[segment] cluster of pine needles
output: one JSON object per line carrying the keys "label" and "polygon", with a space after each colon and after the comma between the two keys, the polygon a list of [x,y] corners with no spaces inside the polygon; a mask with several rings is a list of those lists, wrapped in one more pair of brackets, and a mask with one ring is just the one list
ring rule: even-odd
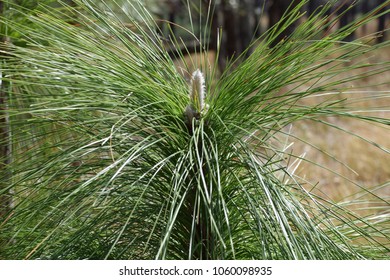
{"label": "cluster of pine needles", "polygon": [[[3,206],[0,221],[0,258],[25,259],[377,259],[389,257],[389,201],[382,197],[375,197],[381,203],[374,213],[363,218],[344,206],[315,195],[310,186],[291,171],[288,163],[306,160],[289,152],[290,142],[281,141],[280,134],[290,141],[300,141],[285,128],[297,121],[308,119],[320,122],[327,116],[351,118],[376,125],[390,124],[388,119],[360,112],[353,101],[353,91],[346,101],[331,93],[343,91],[343,83],[360,77],[337,75],[356,69],[364,69],[365,77],[390,71],[390,62],[368,63],[361,54],[387,49],[390,43],[372,44],[367,37],[348,43],[342,41],[347,35],[384,13],[383,6],[346,27],[327,33],[339,18],[329,19],[318,14],[303,21],[289,38],[271,48],[270,44],[288,25],[301,20],[304,1],[286,15],[287,19],[254,41],[248,58],[236,57],[222,72],[207,59],[208,47],[205,34],[191,34],[199,43],[198,53],[205,59],[177,70],[174,59],[185,60],[186,52],[177,52],[177,58],[172,58],[167,50],[167,41],[175,47],[181,38],[162,37],[152,16],[138,1],[127,1],[114,9],[121,10],[121,18],[114,10],[112,1],[79,0],[74,7],[64,4],[60,7],[42,6],[33,11],[9,4],[8,10],[13,16],[3,16],[0,23],[8,27],[6,34],[17,44],[2,44],[2,89],[6,88],[8,106],[1,114],[10,133],[0,139],[0,144],[13,146],[8,164],[0,167],[0,196],[12,195],[12,203]],[[301,105],[300,100],[316,94],[328,97],[314,106]],[[386,98],[387,93],[381,92],[371,98]],[[361,185],[361,191],[376,195]],[[210,11],[205,22],[211,22]],[[303,90],[300,85],[312,84]],[[386,147],[377,146],[386,154]]]}

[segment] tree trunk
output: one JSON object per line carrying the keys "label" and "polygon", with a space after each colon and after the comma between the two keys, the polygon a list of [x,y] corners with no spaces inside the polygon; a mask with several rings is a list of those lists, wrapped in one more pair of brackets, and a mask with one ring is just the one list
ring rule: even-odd
{"label": "tree trunk", "polygon": [[[381,43],[385,41],[386,33],[386,21],[389,16],[389,14],[387,13],[385,13],[379,17],[378,22],[378,26],[377,31],[380,36],[378,36],[378,42]],[[379,2],[378,5],[382,4],[386,1],[382,0],[381,1],[377,1]],[[387,11],[390,9],[387,5],[387,7],[384,7],[385,11]]]}
{"label": "tree trunk", "polygon": [[[355,17],[356,5],[355,7],[354,1],[350,0],[344,0],[337,9],[336,12],[340,17],[340,24],[339,28],[343,28],[347,26],[351,23],[352,23]],[[349,33],[344,39],[344,41],[350,42],[354,40],[355,38],[354,33]]]}
{"label": "tree trunk", "polygon": [[[270,6],[268,16],[269,14],[269,27],[271,27],[278,23],[281,28],[285,23],[286,22],[286,18],[283,19],[283,15],[288,11],[286,10],[291,10],[295,8],[299,2],[298,0],[286,1],[288,0],[274,0]],[[273,42],[271,42],[271,47],[275,46],[276,45],[287,37],[290,36],[295,29],[295,26],[296,25],[292,24],[287,27],[277,36]]]}

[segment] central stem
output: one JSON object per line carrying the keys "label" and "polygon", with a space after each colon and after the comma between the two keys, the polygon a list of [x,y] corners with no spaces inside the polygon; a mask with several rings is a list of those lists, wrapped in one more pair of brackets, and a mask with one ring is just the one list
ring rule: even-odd
{"label": "central stem", "polygon": [[211,195],[210,190],[207,184],[209,178],[207,163],[205,159],[205,154],[206,150],[204,141],[205,123],[202,118],[207,112],[208,106],[205,102],[206,95],[204,77],[200,70],[196,70],[192,75],[189,94],[190,102],[186,108],[184,113],[186,126],[190,137],[190,142],[194,143],[190,146],[194,161],[191,164],[191,174],[189,182],[190,190],[188,196],[189,214],[192,219],[191,227],[189,231],[191,238],[191,247],[190,258],[206,260],[212,258],[211,250],[212,242],[210,219],[208,209],[210,208],[208,195]]}

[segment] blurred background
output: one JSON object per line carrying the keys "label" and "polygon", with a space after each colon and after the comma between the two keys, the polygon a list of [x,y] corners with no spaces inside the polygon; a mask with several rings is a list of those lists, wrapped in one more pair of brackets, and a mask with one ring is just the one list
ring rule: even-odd
{"label": "blurred background", "polygon": [[[227,60],[233,56],[237,57],[248,48],[253,40],[262,36],[266,31],[277,23],[281,26],[285,23],[285,12],[294,8],[302,1],[298,0],[217,0],[213,1],[207,0],[161,0],[144,0],[145,4],[159,23],[163,37],[178,36],[182,37],[190,51],[194,38],[188,33],[189,29],[198,37],[203,38],[202,34],[207,30],[204,25],[210,25],[211,34],[207,37],[210,49],[215,49],[217,45],[217,33],[220,28],[223,34],[221,44],[220,57]],[[361,16],[370,12],[383,13],[375,23],[369,27],[365,27],[357,34],[350,34],[345,40],[350,41],[368,34],[375,34],[377,43],[387,40],[389,14],[385,11],[389,9],[389,4],[380,10],[375,10],[381,5],[385,4],[386,0],[363,0],[359,1],[349,0],[330,1],[326,0],[310,0],[300,9],[303,14],[302,21],[306,18],[319,12],[325,7],[325,11],[321,16],[331,18],[339,17],[338,25],[332,28],[343,28]],[[290,35],[299,21],[287,27],[272,43],[273,46]],[[226,66],[222,60],[220,67]],[[207,15],[211,9],[211,16]],[[191,19],[189,15],[189,9],[191,13]]]}

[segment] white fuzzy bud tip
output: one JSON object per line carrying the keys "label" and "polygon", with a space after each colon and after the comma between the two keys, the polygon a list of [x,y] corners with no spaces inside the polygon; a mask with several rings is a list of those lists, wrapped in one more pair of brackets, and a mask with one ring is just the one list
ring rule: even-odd
{"label": "white fuzzy bud tip", "polygon": [[199,112],[203,111],[205,107],[205,80],[203,75],[201,71],[199,69],[192,73],[190,88],[190,100],[195,109]]}

